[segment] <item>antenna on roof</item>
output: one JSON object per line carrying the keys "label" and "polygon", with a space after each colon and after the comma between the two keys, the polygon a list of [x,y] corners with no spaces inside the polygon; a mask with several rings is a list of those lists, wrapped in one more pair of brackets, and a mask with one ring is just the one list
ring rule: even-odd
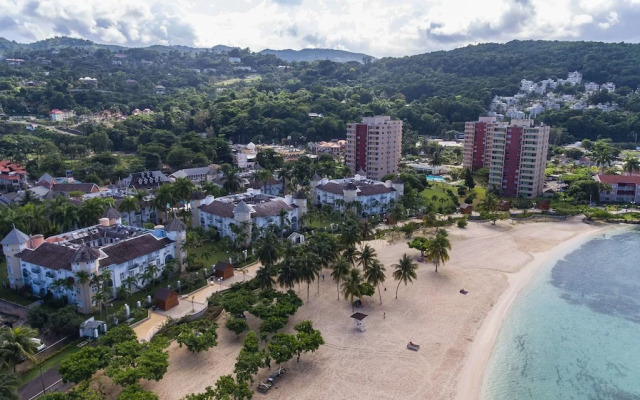
{"label": "antenna on roof", "polygon": [[12,223],[13,228],[16,229],[15,223]]}

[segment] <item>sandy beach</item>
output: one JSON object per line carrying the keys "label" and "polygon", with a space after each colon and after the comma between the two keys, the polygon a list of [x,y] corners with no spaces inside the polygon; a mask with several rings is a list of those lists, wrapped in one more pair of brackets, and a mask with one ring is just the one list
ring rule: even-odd
{"label": "sandy beach", "polygon": [[[363,300],[363,306],[355,310],[366,314],[366,332],[357,332],[350,317],[353,308],[341,295],[338,301],[336,286],[326,270],[318,294],[316,284],[312,284],[310,302],[306,302],[306,286],[298,293],[305,303],[290,320],[289,329],[300,320],[310,319],[322,333],[327,343],[314,354],[304,354],[298,364],[293,359],[284,365],[288,370],[286,376],[265,396],[277,399],[477,399],[485,365],[504,316],[512,302],[540,265],[558,258],[595,235],[600,234],[612,227],[587,225],[577,219],[565,222],[497,223],[470,223],[466,229],[448,228],[453,247],[450,261],[435,274],[433,264],[419,263],[418,280],[407,286],[401,285],[395,300],[396,282],[391,278],[392,267],[405,252],[417,259],[419,252],[408,248],[404,239],[391,243],[385,240],[372,241],[380,259],[386,266],[387,281],[382,286],[382,305],[377,294]],[[173,343],[170,348],[170,367],[164,378],[158,382],[145,382],[143,386],[159,395],[160,399],[177,400],[190,393],[200,392],[214,384],[220,375],[231,374],[242,340],[224,328],[224,315],[219,321],[219,345],[209,351],[194,355]],[[420,344],[420,350],[416,352],[405,349],[408,341]],[[253,386],[267,377],[270,371],[265,369],[259,373]],[[249,323],[255,329],[260,321],[250,316]],[[469,292],[466,296],[458,292],[463,288]]]}

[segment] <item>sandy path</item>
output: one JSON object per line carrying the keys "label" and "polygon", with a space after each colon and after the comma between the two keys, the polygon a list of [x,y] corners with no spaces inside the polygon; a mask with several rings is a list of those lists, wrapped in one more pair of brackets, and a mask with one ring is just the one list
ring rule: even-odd
{"label": "sandy path", "polygon": [[[395,300],[396,282],[391,278],[392,266],[405,253],[417,258],[419,252],[408,248],[405,240],[390,244],[382,240],[371,242],[387,269],[387,281],[383,286],[381,306],[377,292],[372,298],[365,298],[363,306],[357,310],[369,315],[364,321],[368,331],[361,333],[356,331],[350,318],[352,308],[346,300],[337,300],[336,285],[330,280],[328,270],[317,294],[317,284],[312,284],[310,302],[306,302],[306,286],[299,294],[306,304],[291,319],[289,327],[302,320],[311,319],[316,327],[321,330],[327,344],[314,354],[304,354],[299,364],[292,360],[286,364],[288,373],[267,396],[276,399],[454,399],[458,388],[465,389],[460,374],[469,354],[469,363],[476,366],[463,372],[481,375],[484,367],[482,356],[491,352],[492,341],[484,339],[494,337],[509,303],[503,300],[515,295],[528,279],[517,277],[531,275],[537,264],[568,249],[567,244],[591,234],[598,229],[579,222],[547,222],[516,224],[504,221],[494,226],[488,223],[471,223],[467,229],[449,228],[453,245],[450,261],[435,274],[432,264],[419,263],[418,278],[413,284],[401,287]],[[231,373],[242,342],[226,330],[222,318],[218,346],[204,353],[194,355],[173,343],[170,348],[170,370],[160,382],[145,382],[145,387],[157,393],[161,399],[176,400],[189,393],[198,392],[213,384],[220,375]],[[407,351],[406,344],[410,340],[421,345],[420,352]],[[475,338],[487,314],[494,321]],[[257,379],[265,379],[269,370],[259,372]],[[250,317],[250,325],[256,329],[259,321]],[[470,353],[474,340],[482,342],[473,346],[481,348]],[[461,287],[469,291],[466,296],[459,293]],[[490,313],[495,303],[498,307]]]}

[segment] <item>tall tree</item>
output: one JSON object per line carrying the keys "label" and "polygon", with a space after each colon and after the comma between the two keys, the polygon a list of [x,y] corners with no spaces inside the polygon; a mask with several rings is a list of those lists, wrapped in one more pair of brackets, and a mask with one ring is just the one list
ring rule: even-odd
{"label": "tall tree", "polygon": [[631,156],[627,156],[624,161],[623,167],[623,171],[631,175],[635,172],[639,171],[640,169],[640,162],[638,158],[636,157]]}
{"label": "tall tree", "polygon": [[380,284],[384,282],[386,278],[385,273],[386,269],[382,263],[378,260],[374,259],[369,266],[364,272],[364,277],[368,283],[376,287],[377,285],[380,299],[380,304],[382,304],[381,293],[380,288]]}
{"label": "tall tree", "polygon": [[35,362],[34,354],[37,352],[37,343],[32,339],[37,338],[38,333],[35,329],[27,327],[18,327],[14,328],[4,327],[0,329],[0,353],[5,359],[9,363],[13,366],[13,372],[15,373],[16,366],[24,357],[34,362]]}
{"label": "tall tree", "polygon": [[342,285],[342,292],[344,297],[349,299],[352,304],[355,296],[359,298],[363,295],[361,293],[362,277],[358,269],[352,268],[346,276],[344,277]]}
{"label": "tall tree", "polygon": [[127,213],[128,215],[129,225],[134,225],[135,213],[140,210],[140,204],[137,198],[133,196],[127,196],[119,203],[119,211],[123,213]]}
{"label": "tall tree", "polygon": [[439,229],[434,239],[430,240],[426,253],[427,259],[435,264],[435,272],[438,272],[438,267],[441,262],[444,266],[444,263],[450,259],[449,258],[448,250],[451,250],[452,247],[450,241],[447,236],[448,236],[444,229]]}
{"label": "tall tree", "polygon": [[360,250],[356,251],[355,255],[356,259],[358,265],[362,267],[364,273],[367,270],[377,257],[376,252],[369,244],[365,244]]}
{"label": "tall tree", "polygon": [[340,283],[346,276],[349,272],[352,267],[352,265],[347,261],[345,257],[339,257],[338,260],[331,265],[332,270],[331,275],[332,279],[336,282],[338,297],[338,301],[340,294]]}
{"label": "tall tree", "polygon": [[417,279],[417,275],[416,271],[418,267],[418,265],[412,261],[410,257],[406,253],[399,261],[399,263],[394,265],[393,278],[398,281],[398,285],[396,291],[396,299],[397,299],[400,283],[404,282],[406,287],[408,282],[413,282],[414,279]]}

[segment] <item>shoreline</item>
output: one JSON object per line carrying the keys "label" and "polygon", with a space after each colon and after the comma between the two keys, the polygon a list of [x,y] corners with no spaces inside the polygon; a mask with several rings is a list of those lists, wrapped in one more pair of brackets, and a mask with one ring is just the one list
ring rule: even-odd
{"label": "shoreline", "polygon": [[598,236],[616,230],[627,230],[615,225],[604,225],[577,234],[568,240],[547,251],[538,253],[531,252],[532,260],[516,272],[507,272],[508,286],[500,295],[497,301],[484,319],[475,336],[458,377],[455,400],[479,400],[486,371],[486,367],[493,350],[498,335],[501,329],[503,321],[520,292],[545,265],[556,262]]}

